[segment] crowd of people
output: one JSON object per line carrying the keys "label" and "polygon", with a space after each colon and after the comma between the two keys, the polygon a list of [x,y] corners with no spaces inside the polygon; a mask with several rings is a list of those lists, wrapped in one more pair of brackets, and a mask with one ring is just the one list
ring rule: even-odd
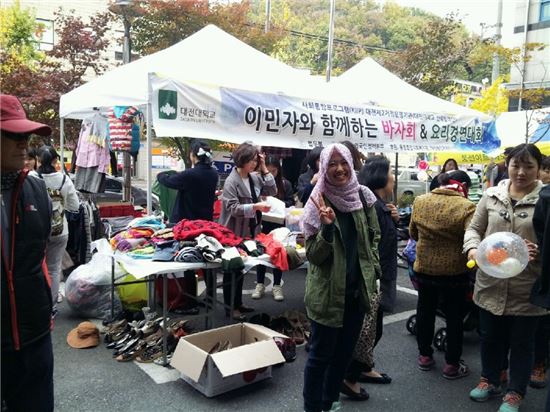
{"label": "crowd of people", "polygon": [[[467,376],[471,371],[462,356],[464,314],[475,310],[481,339],[480,349],[482,370],[478,385],[468,394],[477,403],[502,395],[501,412],[517,412],[529,386],[545,387],[548,362],[550,291],[550,158],[544,158],[536,146],[525,143],[507,150],[504,165],[477,205],[467,198],[472,181],[453,159],[448,160],[433,181],[429,193],[415,198],[409,231],[417,245],[413,273],[418,286],[417,321],[418,368],[424,372],[435,368],[432,345],[436,312],[441,309],[445,315],[447,338],[442,376],[450,381]],[[398,210],[392,201],[395,182],[389,159],[381,155],[363,156],[350,141],[312,149],[304,160],[308,168],[297,178],[296,193],[284,174],[280,158],[266,156],[261,148],[251,143],[240,144],[232,154],[235,166],[223,184],[219,222],[240,237],[253,239],[262,232],[268,233],[279,225],[262,221],[262,214],[271,210],[264,197],[275,196],[289,208],[299,202],[305,207],[302,221],[308,267],[304,301],[311,328],[303,387],[304,411],[313,412],[336,410],[341,393],[354,400],[368,400],[369,394],[361,383],[391,384],[391,376],[375,369],[374,349],[383,336],[383,315],[394,311],[396,302]],[[50,135],[50,127],[29,120],[17,97],[1,95],[2,190],[2,403],[7,410],[53,410],[53,360],[50,330],[60,296],[61,259],[67,240],[67,223],[62,213],[56,217],[57,200],[68,211],[78,210],[78,198],[73,183],[56,167],[60,157],[52,147],[44,146],[37,151],[27,149],[30,134]],[[198,139],[191,144],[190,157],[192,168],[173,174],[158,174],[158,183],[178,191],[176,201],[167,222],[175,224],[184,219],[213,220],[219,177],[212,165],[212,148]],[[520,235],[529,249],[529,265],[517,276],[501,280],[466,266],[469,259],[475,260],[479,244],[489,234],[505,231]],[[223,276],[223,297],[227,317],[241,322],[254,309],[243,304],[243,272],[226,269]],[[256,286],[251,298],[258,300],[265,296],[266,267],[256,267]],[[273,299],[283,301],[282,270],[273,269]],[[185,274],[188,294],[196,288],[194,271]],[[32,385],[33,397],[25,394]],[[467,300],[473,289],[473,302]]]}

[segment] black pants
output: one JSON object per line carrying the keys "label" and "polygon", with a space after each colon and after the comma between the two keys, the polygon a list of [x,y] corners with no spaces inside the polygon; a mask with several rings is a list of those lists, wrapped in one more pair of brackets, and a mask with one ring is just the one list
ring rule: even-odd
{"label": "black pants", "polygon": [[[373,367],[357,360],[352,359],[348,368],[345,375],[346,380],[352,383],[356,383],[363,372],[367,373],[372,371]],[[383,311],[379,305],[376,316],[376,330],[375,339],[373,343],[373,350],[381,339],[383,332]]]}
{"label": "black pants", "polygon": [[433,356],[432,342],[434,335],[436,312],[439,306],[445,315],[447,338],[447,348],[445,356],[446,364],[458,365],[462,355],[463,335],[463,319],[465,312],[468,281],[466,277],[433,276],[417,274],[419,283],[416,320],[417,332],[417,343],[420,355],[425,356]]}
{"label": "black pants", "polygon": [[52,348],[51,335],[49,334],[19,351],[2,351],[1,368],[1,378],[2,402],[6,405],[9,412],[19,411],[24,412],[49,412],[54,410],[53,370],[54,365]]}
{"label": "black pants", "polygon": [[344,313],[343,324],[341,328],[336,328],[325,326],[312,320],[310,321],[311,325],[310,348],[304,372],[304,408],[306,412],[317,412],[330,410],[333,403],[339,399],[339,393],[346,370],[350,362],[362,325],[364,313],[358,300],[354,299],[347,304]]}
{"label": "black pants", "polygon": [[[257,283],[265,283],[266,266],[260,265],[256,267]],[[280,269],[274,268],[272,269],[274,278],[273,281],[273,285],[279,285],[281,284],[282,276],[282,272]]]}
{"label": "black pants", "polygon": [[502,361],[505,356],[505,342],[509,343],[510,354],[509,359],[510,375],[508,390],[516,392],[524,396],[529,381],[534,359],[534,347],[535,333],[539,317],[533,316],[498,316],[480,308],[481,359],[482,367],[481,375],[498,387],[500,383],[500,374],[502,367]]}
{"label": "black pants", "polygon": [[223,293],[224,303],[227,309],[231,307],[231,300],[232,288],[234,291],[234,298],[233,309],[238,309],[243,305],[242,298],[242,292],[244,280],[244,274],[239,271],[234,273],[234,284],[232,278],[233,276],[231,271],[225,271],[223,275]]}
{"label": "black pants", "polygon": [[198,303],[196,299],[198,290],[198,284],[196,276],[195,271],[184,271],[184,285],[185,293],[194,297],[186,296],[185,299],[186,300],[185,309],[189,309],[197,307]]}
{"label": "black pants", "polygon": [[538,365],[542,364],[547,369],[549,365],[549,354],[550,332],[550,315],[546,315],[540,317],[535,336],[535,343],[534,364]]}

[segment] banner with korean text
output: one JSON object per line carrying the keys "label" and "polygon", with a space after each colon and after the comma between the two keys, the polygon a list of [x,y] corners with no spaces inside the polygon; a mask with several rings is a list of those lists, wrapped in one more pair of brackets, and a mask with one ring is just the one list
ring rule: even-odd
{"label": "banner with korean text", "polygon": [[474,116],[456,116],[444,114],[392,110],[378,107],[272,93],[249,91],[229,88],[216,85],[177,81],[151,75],[153,123],[156,137],[181,136],[218,140],[235,143],[250,141],[257,145],[307,149],[348,139],[364,152],[382,152],[478,151],[489,152],[501,146],[493,122],[484,123]]}

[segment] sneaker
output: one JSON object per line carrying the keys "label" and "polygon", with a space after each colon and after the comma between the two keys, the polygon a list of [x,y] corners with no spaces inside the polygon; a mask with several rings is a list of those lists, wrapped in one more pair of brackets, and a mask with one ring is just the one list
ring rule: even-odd
{"label": "sneaker", "polygon": [[257,283],[254,291],[251,296],[253,300],[254,299],[259,299],[263,297],[265,293],[265,285],[262,283]]}
{"label": "sneaker", "polygon": [[519,412],[519,407],[523,398],[521,395],[515,392],[511,391],[504,396],[503,401],[498,411],[499,412]]}
{"label": "sneaker", "polygon": [[478,402],[484,402],[493,397],[500,396],[502,392],[501,388],[489,383],[487,379],[481,376],[479,384],[471,391],[469,395],[472,400]]}
{"label": "sneaker", "polygon": [[420,355],[418,358],[418,366],[420,370],[424,371],[428,371],[432,369],[435,364],[433,357]]}
{"label": "sneaker", "polygon": [[284,300],[284,296],[282,288],[282,286],[278,285],[274,285],[272,291],[273,297],[275,301],[282,301]]}
{"label": "sneaker", "polygon": [[546,387],[547,383],[546,372],[544,364],[536,364],[533,369],[530,378],[529,384],[532,388],[539,389]]}
{"label": "sneaker", "polygon": [[464,362],[465,361],[460,360],[458,365],[446,364],[443,370],[443,377],[450,380],[453,380],[465,377],[469,375],[470,371],[468,367]]}

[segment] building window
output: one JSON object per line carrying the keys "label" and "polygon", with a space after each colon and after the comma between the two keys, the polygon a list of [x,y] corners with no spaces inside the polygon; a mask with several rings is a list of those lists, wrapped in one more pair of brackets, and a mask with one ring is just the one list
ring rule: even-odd
{"label": "building window", "polygon": [[35,22],[39,25],[33,36],[39,50],[48,51],[52,49],[54,44],[54,21],[45,19],[37,18]]}
{"label": "building window", "polygon": [[546,21],[550,20],[550,0],[542,0],[540,4],[540,21]]}

